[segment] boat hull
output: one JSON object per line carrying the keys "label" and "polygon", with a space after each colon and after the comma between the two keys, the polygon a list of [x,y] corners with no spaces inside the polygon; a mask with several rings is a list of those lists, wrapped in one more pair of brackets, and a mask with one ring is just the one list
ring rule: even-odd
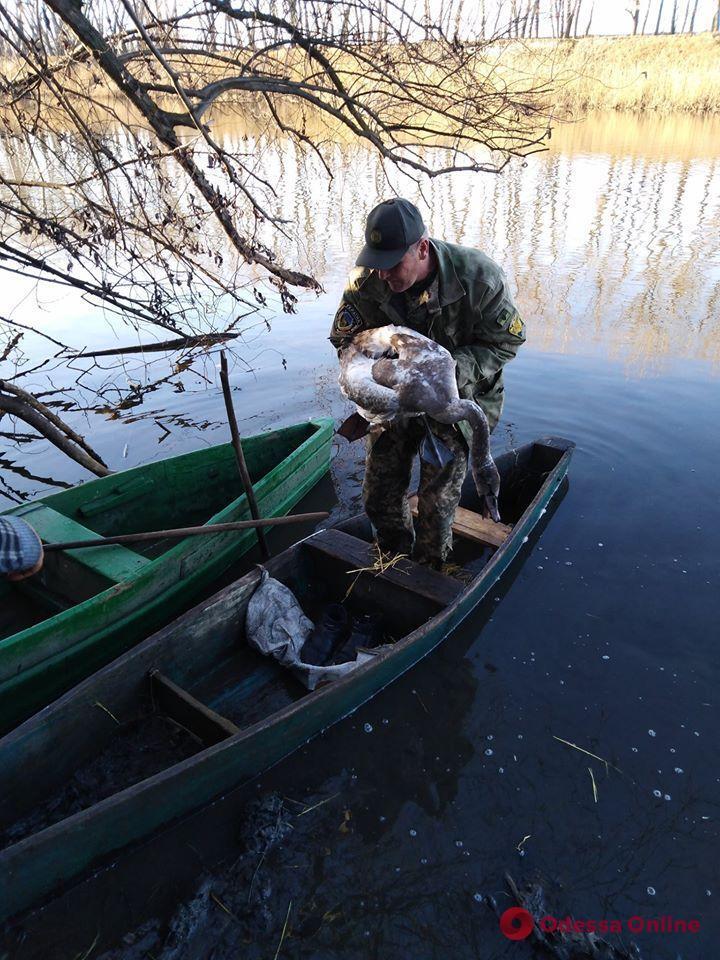
{"label": "boat hull", "polygon": [[[353,711],[421,660],[456,629],[505,573],[540,520],[566,476],[573,444],[552,438],[544,443],[558,454],[541,487],[515,525],[512,534],[475,579],[449,606],[397,642],[387,653],[374,658],[346,675],[201,752],[9,847],[0,854],[0,917],[5,920],[82,874],[90,866],[256,776]],[[0,756],[7,771],[18,770],[37,752],[46,756],[61,745],[52,743],[52,730],[63,730],[63,715],[80,723],[112,725],[114,718],[99,718],[98,702],[108,705],[113,714],[122,716],[131,698],[133,688],[158,666],[174,675],[174,670],[191,674],[195,665],[183,658],[182,639],[200,629],[209,642],[222,642],[221,632],[238,628],[236,620],[256,586],[260,575],[254,571],[216,595],[202,610],[195,608],[51,706],[0,742]],[[302,548],[302,544],[287,552],[286,564],[292,562],[292,552]],[[65,741],[66,753],[74,746]]]}
{"label": "boat hull", "polygon": [[[84,601],[0,641],[0,732],[5,732],[172,619],[189,605],[256,542],[254,531],[238,532],[185,538],[129,576]],[[334,422],[322,418],[303,426],[296,445],[254,484],[260,515],[271,517],[285,515],[313,487],[328,469]],[[93,516],[93,505],[101,506],[110,499],[105,491],[135,484],[145,498],[149,493],[141,487],[143,468],[91,482],[73,490],[71,503],[66,493],[45,498],[41,503],[57,510],[61,505],[68,515]],[[164,470],[151,484],[175,483],[178,475],[192,468],[202,481],[202,471],[221,459],[224,464],[234,456],[228,443],[197,454],[177,457],[151,467]],[[249,461],[272,458],[272,446],[282,450],[289,447],[288,431],[300,429],[295,426],[245,440]],[[246,496],[232,497],[229,488],[224,506],[201,522],[212,524],[246,519],[250,516]],[[125,509],[136,514],[126,519],[132,529],[160,529],[163,518],[161,509],[143,514],[132,501]],[[8,512],[25,516],[32,522],[37,503]],[[114,548],[101,547],[84,553],[98,554]],[[233,490],[240,489],[237,476]]]}

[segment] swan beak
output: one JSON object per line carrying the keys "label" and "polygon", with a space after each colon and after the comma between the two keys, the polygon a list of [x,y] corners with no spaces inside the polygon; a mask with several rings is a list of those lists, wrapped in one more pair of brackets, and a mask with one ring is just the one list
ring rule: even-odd
{"label": "swan beak", "polygon": [[501,522],[498,506],[498,500],[496,495],[492,494],[486,494],[483,498],[482,508],[483,516],[488,517],[497,523]]}

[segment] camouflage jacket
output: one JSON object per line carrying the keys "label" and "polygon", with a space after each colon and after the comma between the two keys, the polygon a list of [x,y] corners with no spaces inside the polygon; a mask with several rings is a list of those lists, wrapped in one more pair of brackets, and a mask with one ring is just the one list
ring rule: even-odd
{"label": "camouflage jacket", "polygon": [[[431,338],[449,350],[457,365],[457,379],[460,396],[478,402],[485,412],[492,430],[500,418],[503,402],[502,368],[507,361],[513,359],[525,339],[525,329],[511,298],[504,272],[493,260],[478,250],[433,239],[430,243],[437,258],[438,270],[432,285],[413,303],[406,298],[406,316],[397,307],[397,297],[375,271],[359,267],[351,274],[333,323],[329,339],[338,349],[361,330],[393,323],[410,327]],[[469,426],[464,421],[460,426],[469,439]]]}

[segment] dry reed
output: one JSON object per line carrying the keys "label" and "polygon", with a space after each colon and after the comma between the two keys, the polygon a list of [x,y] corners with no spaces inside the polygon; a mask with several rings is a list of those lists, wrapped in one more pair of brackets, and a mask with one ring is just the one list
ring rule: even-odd
{"label": "dry reed", "polygon": [[553,99],[557,116],[577,117],[593,110],[606,110],[666,113],[680,112],[713,113],[720,112],[720,36],[707,33],[695,35],[620,37],[594,37],[562,41],[539,40],[499,44],[494,47],[500,73],[513,83],[523,76],[541,83],[552,82],[554,89]]}

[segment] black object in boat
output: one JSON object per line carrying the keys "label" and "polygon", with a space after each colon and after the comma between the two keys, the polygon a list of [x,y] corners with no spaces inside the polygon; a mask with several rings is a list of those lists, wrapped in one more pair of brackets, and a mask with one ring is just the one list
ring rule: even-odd
{"label": "black object in boat", "polygon": [[347,639],[350,629],[350,622],[347,611],[341,604],[331,603],[325,609],[319,619],[313,631],[303,646],[300,655],[303,662],[319,666],[328,663],[332,658],[333,652]]}
{"label": "black object in boat", "polygon": [[333,660],[335,664],[353,661],[356,660],[358,648],[372,648],[378,645],[381,641],[382,636],[380,615],[374,614],[364,614],[354,618],[350,635],[346,641],[337,651]]}

